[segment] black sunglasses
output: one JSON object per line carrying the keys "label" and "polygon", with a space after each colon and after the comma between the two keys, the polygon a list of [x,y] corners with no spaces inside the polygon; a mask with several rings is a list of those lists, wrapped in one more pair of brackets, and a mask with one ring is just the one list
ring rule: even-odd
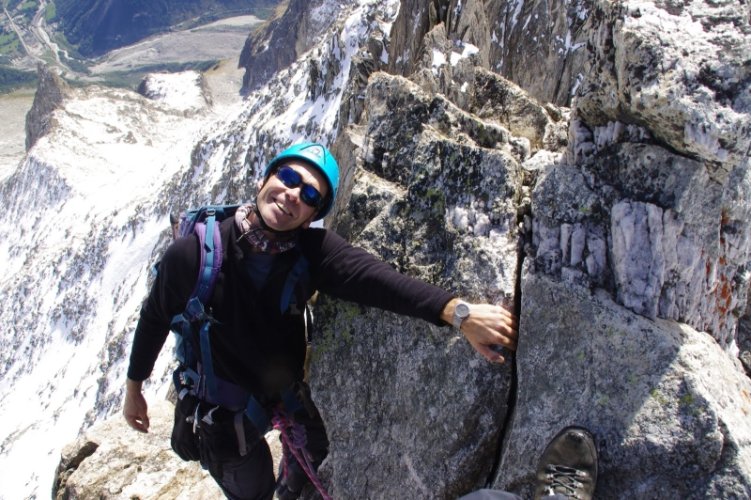
{"label": "black sunglasses", "polygon": [[276,170],[275,175],[287,188],[295,188],[301,186],[300,193],[300,199],[308,205],[316,209],[320,207],[323,202],[323,197],[317,189],[310,185],[303,182],[301,174],[288,165],[283,165]]}

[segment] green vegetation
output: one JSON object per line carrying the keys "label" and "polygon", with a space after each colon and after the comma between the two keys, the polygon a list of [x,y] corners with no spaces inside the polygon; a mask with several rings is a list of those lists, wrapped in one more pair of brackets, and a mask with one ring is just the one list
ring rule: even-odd
{"label": "green vegetation", "polygon": [[55,19],[57,15],[56,11],[56,7],[54,3],[48,3],[46,6],[44,14],[44,18],[47,23],[49,23],[54,19]]}
{"label": "green vegetation", "polygon": [[2,7],[10,13],[14,15],[22,14],[24,15],[28,15],[28,12],[34,13],[38,7],[38,0],[2,0]]}
{"label": "green vegetation", "polygon": [[[56,0],[48,2],[40,13],[40,0],[0,0],[0,6],[7,10],[19,28],[25,29],[38,11],[54,29],[49,35],[59,48],[58,55],[44,49],[33,56],[43,64],[55,66],[60,62],[79,75],[91,75],[89,57],[94,53],[125,45],[151,33],[164,31],[178,24],[202,24],[210,20],[236,15],[252,14],[264,20],[280,14],[286,8],[287,0],[210,0],[200,8],[193,2],[184,2],[180,0],[130,0],[126,2],[111,2],[107,0]],[[0,12],[0,93],[5,93],[17,88],[36,85],[36,72],[16,70],[13,61],[21,57],[26,57],[24,44],[6,17],[4,11]],[[193,62],[185,63],[167,63],[103,75],[102,84],[134,89],[148,72],[172,72],[188,70],[206,71],[215,65],[217,61]],[[92,14],[100,11],[101,16]]]}
{"label": "green vegetation", "polygon": [[[280,7],[278,6],[274,7],[260,7],[256,9],[253,13],[257,18],[264,20],[268,20],[272,18],[276,15],[277,9]],[[288,2],[283,2],[281,5],[283,6],[282,15],[286,9]]]}
{"label": "green vegetation", "polygon": [[[357,318],[361,317],[363,313],[362,306],[352,303],[343,302],[336,305],[336,315],[333,327],[323,332],[316,339],[311,356],[312,363],[318,361],[324,355],[335,351],[342,346],[348,346],[352,344],[354,340],[350,326],[355,324]],[[326,302],[319,306],[326,310],[322,314],[330,315],[334,314],[334,305],[329,302]]]}
{"label": "green vegetation", "polygon": [[19,40],[15,33],[13,32],[8,33],[4,32],[0,32],[0,55],[7,56],[11,56],[18,53],[19,47]]}
{"label": "green vegetation", "polygon": [[32,13],[36,11],[38,4],[38,2],[33,0],[29,0],[25,2],[18,6],[16,10],[22,12],[26,13],[28,11],[32,12]]}
{"label": "green vegetation", "polygon": [[27,72],[21,71],[11,68],[0,66],[0,93],[5,93],[23,87],[36,86],[37,73],[33,72]]}
{"label": "green vegetation", "polygon": [[689,393],[690,394],[684,394],[684,395],[680,397],[679,402],[680,405],[689,407],[693,405],[695,403],[693,395]]}
{"label": "green vegetation", "polygon": [[[263,10],[266,17],[264,17],[257,13],[255,15],[260,18],[265,20],[269,20],[279,18],[285,13],[288,8],[289,4],[289,0],[280,1],[276,6],[268,8],[258,8],[259,11]],[[264,11],[270,11],[267,13]]]}
{"label": "green vegetation", "polygon": [[54,42],[60,49],[68,54],[68,58],[71,58],[81,60],[86,60],[79,52],[76,47],[69,42],[62,32],[57,31],[53,33],[52,32],[51,36]]}
{"label": "green vegetation", "polygon": [[72,59],[66,56],[63,52],[59,52],[60,61],[73,71],[77,73],[89,75],[88,74],[92,73],[86,63],[78,59]]}
{"label": "green vegetation", "polygon": [[659,388],[654,388],[650,391],[650,395],[659,405],[663,406],[667,405],[669,403],[669,399],[665,396]]}

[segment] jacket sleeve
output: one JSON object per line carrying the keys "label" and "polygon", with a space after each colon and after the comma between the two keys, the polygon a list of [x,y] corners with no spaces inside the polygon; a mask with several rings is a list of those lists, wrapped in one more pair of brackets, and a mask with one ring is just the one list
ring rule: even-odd
{"label": "jacket sleeve", "polygon": [[308,229],[303,240],[303,249],[311,263],[312,276],[315,284],[320,291],[342,299],[422,319],[440,326],[446,325],[439,317],[446,304],[454,295],[436,286],[398,272],[390,265],[364,250],[352,245],[332,231],[321,229]]}
{"label": "jacket sleeve", "polygon": [[194,235],[177,240],[169,246],[158,266],[157,276],[146,300],[144,301],[134,335],[127,375],[131,380],[140,381],[148,378],[169,332],[170,324],[174,316],[183,311],[196,281],[199,263],[197,247],[198,241]]}

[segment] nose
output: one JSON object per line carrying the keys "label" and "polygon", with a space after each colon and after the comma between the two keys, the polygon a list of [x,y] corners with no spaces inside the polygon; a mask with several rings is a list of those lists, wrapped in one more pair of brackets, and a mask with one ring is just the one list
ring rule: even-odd
{"label": "nose", "polygon": [[286,199],[297,204],[301,203],[301,192],[302,186],[298,186],[294,187],[286,187],[285,194]]}

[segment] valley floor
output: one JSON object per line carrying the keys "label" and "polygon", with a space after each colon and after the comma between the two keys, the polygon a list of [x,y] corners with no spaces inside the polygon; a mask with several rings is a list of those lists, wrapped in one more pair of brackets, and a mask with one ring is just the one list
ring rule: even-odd
{"label": "valley floor", "polygon": [[21,89],[5,95],[0,95],[0,114],[2,118],[0,122],[0,181],[9,176],[15,169],[25,154],[25,117],[33,102],[35,89]]}
{"label": "valley floor", "polygon": [[[101,58],[93,69],[94,80],[98,80],[101,74],[111,71],[127,71],[139,66],[186,62],[192,60],[222,60],[221,64],[205,73],[210,94],[216,111],[221,112],[221,108],[231,106],[240,100],[243,71],[237,68],[237,61],[248,34],[260,20],[253,16],[239,16],[218,21],[193,29],[156,36],[131,46],[119,49]],[[9,94],[0,95],[0,113],[4,119],[0,121],[0,181],[10,176],[25,155],[25,117],[33,102],[35,89],[22,89]]]}

